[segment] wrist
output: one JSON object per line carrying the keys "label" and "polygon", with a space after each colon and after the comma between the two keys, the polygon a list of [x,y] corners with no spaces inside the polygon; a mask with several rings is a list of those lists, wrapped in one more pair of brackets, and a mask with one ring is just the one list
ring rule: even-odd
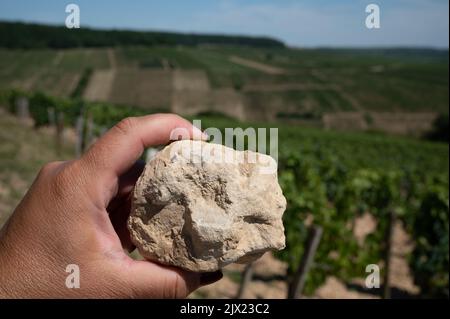
{"label": "wrist", "polygon": [[11,277],[14,275],[9,266],[6,248],[4,242],[4,238],[0,237],[0,299],[14,298],[14,294],[12,291],[11,282],[14,281]]}
{"label": "wrist", "polygon": [[[24,267],[25,265],[21,263],[17,255],[17,248],[15,249],[10,245],[11,241],[9,239],[12,232],[10,231],[10,221],[9,219],[0,231],[0,299],[20,298],[20,290],[26,291],[21,288],[23,281],[18,276],[25,271]],[[15,246],[20,248],[20,244]]]}

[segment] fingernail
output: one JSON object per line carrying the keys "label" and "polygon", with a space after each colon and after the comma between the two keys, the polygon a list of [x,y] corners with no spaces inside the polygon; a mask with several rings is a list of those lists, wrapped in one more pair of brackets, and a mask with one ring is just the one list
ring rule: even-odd
{"label": "fingernail", "polygon": [[198,128],[195,126],[193,126],[193,139],[197,140],[199,139],[205,141],[206,141],[210,138],[209,137],[207,133],[203,132]]}
{"label": "fingernail", "polygon": [[200,276],[200,284],[203,285],[208,285],[215,282],[219,280],[223,277],[223,275],[222,271],[215,271],[217,272],[202,273]]}

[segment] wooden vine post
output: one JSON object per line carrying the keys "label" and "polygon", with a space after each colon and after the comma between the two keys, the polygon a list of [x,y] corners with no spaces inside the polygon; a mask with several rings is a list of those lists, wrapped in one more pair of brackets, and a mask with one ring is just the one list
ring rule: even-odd
{"label": "wooden vine post", "polygon": [[61,156],[62,150],[63,141],[64,125],[64,113],[60,112],[58,112],[56,117],[55,130],[55,132],[56,153]]}
{"label": "wooden vine post", "polygon": [[388,217],[388,224],[385,236],[385,259],[384,257],[385,267],[383,285],[383,290],[382,297],[385,299],[391,299],[390,277],[391,267],[392,245],[393,238],[394,228],[396,217],[394,212],[390,209]]}
{"label": "wooden vine post", "polygon": [[299,299],[303,292],[304,287],[308,272],[313,264],[315,254],[319,245],[323,232],[323,227],[316,225],[312,225],[309,230],[304,253],[302,259],[289,287],[288,292],[288,299]]}
{"label": "wooden vine post", "polygon": [[21,122],[25,123],[30,117],[29,108],[29,102],[27,98],[25,97],[21,97],[17,99],[15,104],[16,108],[16,114]]}
{"label": "wooden vine post", "polygon": [[88,113],[86,121],[86,127],[84,148],[83,152],[84,151],[90,146],[94,139],[94,124],[93,119],[91,113]]}
{"label": "wooden vine post", "polygon": [[252,263],[246,265],[244,270],[242,274],[241,282],[239,288],[236,298],[238,299],[242,299],[245,291],[252,279],[253,275]]}
{"label": "wooden vine post", "polygon": [[83,154],[84,148],[84,118],[81,114],[76,120],[75,126],[77,138],[75,149],[76,157],[79,158]]}

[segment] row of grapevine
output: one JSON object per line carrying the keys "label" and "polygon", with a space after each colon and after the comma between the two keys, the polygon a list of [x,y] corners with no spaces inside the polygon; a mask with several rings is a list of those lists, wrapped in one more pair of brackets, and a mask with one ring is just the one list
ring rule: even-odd
{"label": "row of grapevine", "polygon": [[16,90],[9,90],[11,91],[2,92],[0,98],[0,103],[2,99],[8,107],[9,112],[15,112],[16,102],[19,97],[24,97],[28,98],[30,109],[30,115],[33,119],[36,127],[47,125],[49,124],[48,110],[52,109],[57,113],[63,113],[65,124],[73,126],[77,118],[81,115],[91,117],[98,126],[110,127],[125,117],[144,115],[144,111],[128,106],[119,106],[98,102],[86,102],[80,99],[68,99],[52,97],[39,92],[35,93],[27,93]]}
{"label": "row of grapevine", "polygon": [[[306,234],[304,222],[308,215],[312,215],[314,223],[322,226],[324,230],[323,238],[315,259],[318,267],[312,272],[306,287],[310,293],[331,274],[345,280],[365,276],[365,269],[368,264],[380,264],[386,248],[384,238],[389,219],[389,215],[392,211],[403,223],[408,232],[415,240],[415,247],[410,260],[410,265],[413,272],[415,281],[421,287],[423,296],[448,296],[449,238],[449,218],[448,179],[437,176],[433,177],[407,174],[401,170],[393,171],[371,169],[345,170],[342,163],[338,165],[326,160],[317,161],[317,158],[303,158],[293,155],[281,160],[280,180],[289,204],[285,217],[288,249],[280,253],[280,257],[289,263],[289,270],[293,272],[302,255],[304,247],[298,244],[303,242]],[[375,232],[365,238],[363,245],[359,244],[353,234],[352,226],[355,218],[367,212],[371,213],[378,222]]]}
{"label": "row of grapevine", "polygon": [[[338,133],[279,126],[279,180],[288,202],[287,210],[284,214],[288,248],[279,253],[279,257],[288,263],[289,277],[294,273],[303,255],[307,229],[306,221],[322,226],[324,230],[319,248],[315,257],[315,266],[309,275],[306,284],[306,293],[312,293],[330,274],[345,281],[355,277],[359,278],[367,276],[365,269],[368,264],[382,264],[386,248],[385,236],[391,213],[396,216],[414,241],[414,248],[409,260],[415,283],[419,286],[423,297],[449,296],[449,281],[448,277],[449,261],[449,183],[448,174],[449,160],[448,145],[380,135],[357,133]],[[376,230],[366,237],[362,246],[355,237],[352,228],[356,218],[368,212],[377,220]],[[236,124],[224,121],[221,127],[232,127]]]}

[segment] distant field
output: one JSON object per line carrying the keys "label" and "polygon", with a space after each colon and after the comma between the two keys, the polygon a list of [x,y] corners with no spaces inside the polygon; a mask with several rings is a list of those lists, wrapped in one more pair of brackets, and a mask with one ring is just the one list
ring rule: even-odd
{"label": "distant field", "polygon": [[17,88],[29,91],[41,91],[58,96],[70,96],[76,87],[84,71],[89,68],[94,69],[102,69],[109,68],[109,62],[107,58],[106,49],[90,49],[58,50],[6,50],[0,49],[0,89],[11,88]]}
{"label": "distant field", "polygon": [[[29,91],[43,91],[56,96],[72,96],[87,69],[94,71],[87,81],[85,98],[90,99],[137,106],[150,109],[170,110],[189,115],[199,112],[227,110],[223,113],[240,119],[270,121],[298,120],[303,121],[321,120],[324,114],[338,114],[333,123],[343,118],[350,124],[353,115],[344,112],[359,112],[364,119],[365,112],[375,112],[374,117],[378,116],[377,112],[419,112],[448,114],[449,95],[448,90],[448,51],[422,50],[344,50],[272,48],[256,48],[232,46],[159,46],[155,47],[132,47],[109,49],[28,50],[12,50],[0,49],[0,89],[17,88]],[[176,70],[195,71],[201,81],[206,78],[208,83],[196,85],[196,78],[191,78],[194,84],[180,89],[177,84]],[[408,131],[399,123],[393,123],[387,131]],[[356,124],[352,129],[369,126],[370,123]],[[382,123],[373,129],[381,129],[392,124]],[[222,100],[231,97],[231,102]],[[424,119],[433,118],[426,115]]]}

